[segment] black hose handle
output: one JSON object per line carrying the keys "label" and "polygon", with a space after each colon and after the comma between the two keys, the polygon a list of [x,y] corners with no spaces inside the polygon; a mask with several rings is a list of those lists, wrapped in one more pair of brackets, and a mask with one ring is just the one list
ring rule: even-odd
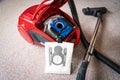
{"label": "black hose handle", "polygon": [[87,69],[89,62],[85,60],[83,60],[78,72],[76,80],[85,80],[85,77]]}

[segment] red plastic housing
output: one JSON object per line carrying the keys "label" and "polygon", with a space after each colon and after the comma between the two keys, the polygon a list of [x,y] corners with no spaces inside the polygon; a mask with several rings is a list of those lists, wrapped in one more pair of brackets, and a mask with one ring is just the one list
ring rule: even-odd
{"label": "red plastic housing", "polygon": [[[35,35],[40,36],[40,37],[41,38],[37,37],[38,39],[39,40],[38,41],[42,41],[43,40],[44,41],[55,42],[56,40],[51,37],[44,32],[43,31],[44,26],[43,23],[45,20],[54,15],[61,15],[65,17],[67,19],[73,24],[77,27],[66,37],[64,41],[67,42],[71,42],[72,39],[75,39],[74,43],[75,47],[79,42],[80,38],[80,32],[78,26],[72,18],[67,14],[61,10],[59,8],[64,5],[67,1],[68,0],[44,0],[41,4],[32,6],[33,7],[30,7],[23,12],[19,17],[18,26],[18,30],[24,39],[28,42],[32,44],[36,44],[44,46],[44,43],[40,42],[38,42],[32,38],[36,37],[37,36]],[[33,35],[34,34],[32,37],[30,33],[31,31]],[[39,39],[40,39],[42,39],[40,40]]]}

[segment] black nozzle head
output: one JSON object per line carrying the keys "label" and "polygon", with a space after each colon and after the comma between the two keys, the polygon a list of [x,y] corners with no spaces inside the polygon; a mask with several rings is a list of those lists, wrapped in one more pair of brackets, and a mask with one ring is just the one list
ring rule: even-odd
{"label": "black nozzle head", "polygon": [[85,15],[88,15],[96,17],[101,17],[105,12],[106,14],[107,10],[105,7],[92,8],[91,8],[87,7],[88,8],[83,8],[82,11]]}

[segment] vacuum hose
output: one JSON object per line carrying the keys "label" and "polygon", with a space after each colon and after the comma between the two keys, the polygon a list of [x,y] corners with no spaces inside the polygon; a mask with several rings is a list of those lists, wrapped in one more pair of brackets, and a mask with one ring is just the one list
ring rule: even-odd
{"label": "vacuum hose", "polygon": [[[85,48],[88,48],[89,44],[89,43],[86,39],[82,31],[78,17],[77,11],[75,5],[75,4],[73,0],[68,0],[68,2],[72,15],[73,18],[78,25],[80,29],[81,34],[80,38],[81,36],[81,40]],[[95,57],[110,67],[118,73],[120,74],[120,66],[115,63],[106,57],[101,54],[101,53],[96,50],[94,50],[94,53],[93,53]]]}

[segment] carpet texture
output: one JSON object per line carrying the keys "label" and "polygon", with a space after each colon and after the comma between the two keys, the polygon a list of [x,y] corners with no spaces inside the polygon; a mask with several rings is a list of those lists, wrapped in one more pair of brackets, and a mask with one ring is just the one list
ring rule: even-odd
{"label": "carpet texture", "polygon": [[[22,38],[18,32],[17,27],[18,18],[21,13],[26,9],[31,6],[37,4],[38,4],[43,0],[0,0],[0,80],[75,80],[77,73],[83,57],[86,50],[81,42],[79,44],[74,50],[72,62],[72,70],[71,75],[64,75],[48,74],[44,73],[45,63],[44,64],[45,60],[44,48],[39,46],[29,44]],[[104,7],[108,8],[109,12],[108,13],[104,15],[103,24],[99,35],[96,44],[96,49],[101,52],[110,59],[116,63],[120,65],[120,14],[120,0],[74,0],[77,8],[79,19],[80,20],[83,31],[88,40],[90,40],[96,23],[96,18],[91,16],[86,16],[82,13],[81,9],[89,6],[90,7]],[[120,75],[106,65],[104,64],[93,56],[87,71],[86,80],[120,80]],[[61,8],[63,10],[69,14],[71,14],[67,3],[66,5]]]}

